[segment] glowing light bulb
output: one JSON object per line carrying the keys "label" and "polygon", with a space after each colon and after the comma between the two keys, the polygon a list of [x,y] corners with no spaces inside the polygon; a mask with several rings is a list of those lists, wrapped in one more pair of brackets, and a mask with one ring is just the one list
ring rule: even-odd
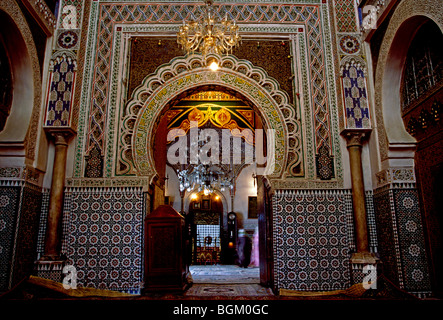
{"label": "glowing light bulb", "polygon": [[215,61],[214,61],[210,64],[209,68],[213,71],[217,71],[219,67],[217,62]]}

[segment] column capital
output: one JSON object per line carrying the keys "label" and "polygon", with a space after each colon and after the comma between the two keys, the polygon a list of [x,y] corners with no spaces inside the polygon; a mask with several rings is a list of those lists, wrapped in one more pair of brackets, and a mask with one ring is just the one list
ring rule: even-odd
{"label": "column capital", "polygon": [[370,135],[372,130],[370,129],[346,129],[341,132],[342,136],[346,139],[348,148],[353,146],[357,146],[361,147],[362,146],[364,141],[368,139]]}
{"label": "column capital", "polygon": [[51,137],[54,141],[56,145],[67,145],[68,142],[76,133],[73,129],[69,128],[45,128],[45,130],[49,137]]}

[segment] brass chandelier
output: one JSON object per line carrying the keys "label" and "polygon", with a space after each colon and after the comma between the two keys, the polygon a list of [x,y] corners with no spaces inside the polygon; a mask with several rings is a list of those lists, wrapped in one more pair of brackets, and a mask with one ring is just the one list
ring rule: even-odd
{"label": "brass chandelier", "polygon": [[233,48],[237,46],[241,39],[239,32],[239,28],[234,21],[232,22],[228,20],[228,15],[221,21],[217,20],[213,4],[213,0],[205,0],[204,15],[197,21],[191,21],[186,24],[184,20],[177,35],[177,42],[187,54],[198,52],[202,53],[204,59],[209,54],[227,54],[232,53]]}
{"label": "brass chandelier", "polygon": [[180,192],[188,191],[197,190],[198,192],[203,191],[205,195],[211,194],[217,190],[224,192],[226,187],[232,190],[234,188],[233,181],[233,177],[228,177],[219,167],[201,163],[194,167],[182,170],[177,170],[177,175],[180,183],[179,188]]}

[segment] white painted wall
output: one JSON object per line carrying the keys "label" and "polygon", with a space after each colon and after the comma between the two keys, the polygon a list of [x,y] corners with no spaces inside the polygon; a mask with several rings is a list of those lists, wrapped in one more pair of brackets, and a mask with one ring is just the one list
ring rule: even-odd
{"label": "white painted wall", "polygon": [[255,180],[252,176],[256,171],[256,165],[249,165],[242,170],[236,181],[236,189],[234,201],[234,211],[237,215],[239,222],[239,228],[243,227],[245,229],[250,230],[254,230],[258,223],[258,219],[248,219],[248,196],[257,196],[257,190],[256,183],[254,186],[254,180]]}

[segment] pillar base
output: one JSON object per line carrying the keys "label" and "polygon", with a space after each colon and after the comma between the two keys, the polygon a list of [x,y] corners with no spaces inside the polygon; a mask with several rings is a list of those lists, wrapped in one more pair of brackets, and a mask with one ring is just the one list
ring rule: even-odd
{"label": "pillar base", "polygon": [[380,260],[374,253],[366,252],[356,252],[358,253],[353,253],[350,259],[352,271],[352,283],[356,284],[365,282],[366,277],[371,274],[374,278],[374,281],[377,277],[377,266]]}
{"label": "pillar base", "polygon": [[368,252],[357,252],[352,254],[350,260],[352,265],[353,264],[364,264],[362,265],[369,264],[376,264],[379,260],[379,259],[374,253]]}
{"label": "pillar base", "polygon": [[62,259],[56,260],[53,259],[54,257],[46,259],[48,257],[43,257],[34,262],[34,274],[38,277],[58,282],[62,282],[63,276],[63,269],[65,265],[66,260]]}

